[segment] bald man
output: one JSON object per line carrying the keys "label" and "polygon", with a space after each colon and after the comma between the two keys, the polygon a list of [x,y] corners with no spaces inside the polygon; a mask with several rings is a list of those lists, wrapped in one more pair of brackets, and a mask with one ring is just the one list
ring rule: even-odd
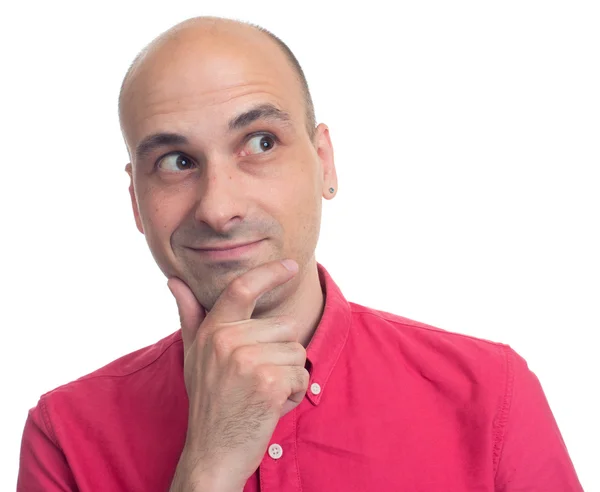
{"label": "bald man", "polygon": [[223,19],[199,18],[182,23],[155,39],[137,58],[124,80],[119,107],[122,129],[131,162],[126,166],[135,221],[165,277],[179,309],[181,328],[158,343],[125,356],[91,374],[46,393],[29,413],[23,436],[18,489],[22,491],[184,491],[189,492],[458,491],[581,491],[578,479],[539,382],[519,355],[507,346],[444,331],[405,318],[348,302],[323,266],[315,258],[323,199],[333,199],[338,189],[332,146],[327,125],[316,125],[308,85],[295,57],[281,41],[260,28]]}

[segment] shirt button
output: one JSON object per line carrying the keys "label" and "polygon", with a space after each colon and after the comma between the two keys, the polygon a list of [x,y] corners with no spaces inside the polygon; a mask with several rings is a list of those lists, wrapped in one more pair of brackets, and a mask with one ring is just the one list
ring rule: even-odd
{"label": "shirt button", "polygon": [[273,444],[269,446],[268,451],[270,457],[276,460],[282,457],[283,451],[282,447],[278,444]]}
{"label": "shirt button", "polygon": [[320,394],[321,390],[321,388],[319,384],[317,383],[312,383],[310,388],[311,394],[312,392],[315,396],[316,395]]}

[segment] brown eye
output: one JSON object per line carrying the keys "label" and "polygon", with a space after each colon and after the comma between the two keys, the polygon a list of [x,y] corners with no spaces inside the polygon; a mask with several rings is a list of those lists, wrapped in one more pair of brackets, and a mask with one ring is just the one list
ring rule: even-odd
{"label": "brown eye", "polygon": [[183,154],[179,153],[173,153],[167,155],[160,159],[158,163],[158,167],[165,170],[170,171],[185,171],[189,169],[193,168],[194,164],[192,160],[188,157]]}
{"label": "brown eye", "polygon": [[269,135],[263,134],[261,135],[256,135],[250,138],[246,143],[243,154],[248,155],[262,153],[272,149],[275,144],[275,139]]}

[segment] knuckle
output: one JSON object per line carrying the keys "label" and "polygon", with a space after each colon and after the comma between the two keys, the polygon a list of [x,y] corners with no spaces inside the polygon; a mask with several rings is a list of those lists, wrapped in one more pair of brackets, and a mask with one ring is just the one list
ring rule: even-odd
{"label": "knuckle", "polygon": [[236,372],[241,374],[245,374],[254,369],[256,364],[256,360],[254,352],[251,347],[243,346],[239,347],[233,351],[231,356]]}
{"label": "knuckle", "polygon": [[271,394],[276,388],[279,382],[277,376],[275,372],[271,367],[263,366],[258,369],[256,374],[258,381],[258,391],[265,393]]}
{"label": "knuckle", "polygon": [[307,388],[310,380],[310,374],[308,370],[304,367],[302,367],[301,370],[301,379]]}
{"label": "knuckle", "polygon": [[310,375],[307,369],[303,367],[300,368],[299,367],[295,377],[296,383],[304,389],[306,390],[308,387],[310,379]]}
{"label": "knuckle", "polygon": [[253,300],[254,295],[250,286],[244,279],[243,277],[238,277],[231,282],[229,286],[229,296],[237,300],[249,302]]}
{"label": "knuckle", "polygon": [[275,324],[276,328],[282,335],[291,340],[297,340],[298,329],[296,320],[292,316],[284,315],[280,315],[275,318]]}
{"label": "knuckle", "polygon": [[281,392],[273,393],[271,398],[272,404],[274,408],[280,408],[284,405],[288,398],[288,394],[284,392],[280,391]]}
{"label": "knuckle", "polygon": [[275,321],[278,326],[286,326],[290,325],[294,322],[294,318],[289,315],[285,315],[281,314],[283,315],[278,315],[275,317]]}
{"label": "knuckle", "polygon": [[216,353],[220,355],[224,356],[230,353],[235,350],[236,344],[236,340],[235,333],[231,330],[223,328],[214,333],[212,336],[212,344]]}
{"label": "knuckle", "polygon": [[285,345],[288,351],[292,354],[298,357],[298,359],[305,359],[306,357],[306,350],[302,344],[298,342],[289,342],[285,344]]}

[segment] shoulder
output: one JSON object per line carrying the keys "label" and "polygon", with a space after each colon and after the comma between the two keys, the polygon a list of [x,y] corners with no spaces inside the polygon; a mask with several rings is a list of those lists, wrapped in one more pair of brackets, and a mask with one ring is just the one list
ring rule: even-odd
{"label": "shoulder", "polygon": [[476,347],[494,352],[506,350],[507,345],[505,344],[446,330],[438,327],[391,313],[367,307],[354,303],[349,303],[350,305],[354,321],[362,322],[366,326],[385,326],[408,337],[431,340],[436,340],[442,343],[449,343],[461,345],[465,345],[469,347]]}
{"label": "shoulder", "polygon": [[153,344],[130,353],[119,358],[91,373],[82,377],[78,381],[99,377],[127,377],[145,369],[163,359],[177,354],[182,345],[181,334],[179,330]]}
{"label": "shoulder", "polygon": [[41,400],[59,400],[63,397],[74,398],[93,395],[98,388],[105,392],[126,386],[135,380],[138,385],[140,380],[150,380],[154,378],[157,369],[164,373],[164,366],[177,366],[178,362],[182,360],[182,342],[179,330],[155,343],[125,355],[92,372],[66,384],[60,386],[42,395]]}
{"label": "shoulder", "polygon": [[459,372],[473,376],[495,379],[498,384],[510,377],[511,366],[517,355],[509,345],[446,330],[401,316],[367,307],[354,303],[350,303],[354,332],[364,339],[376,339],[379,344],[392,345],[409,365],[418,367],[420,371],[436,373],[441,375]]}

